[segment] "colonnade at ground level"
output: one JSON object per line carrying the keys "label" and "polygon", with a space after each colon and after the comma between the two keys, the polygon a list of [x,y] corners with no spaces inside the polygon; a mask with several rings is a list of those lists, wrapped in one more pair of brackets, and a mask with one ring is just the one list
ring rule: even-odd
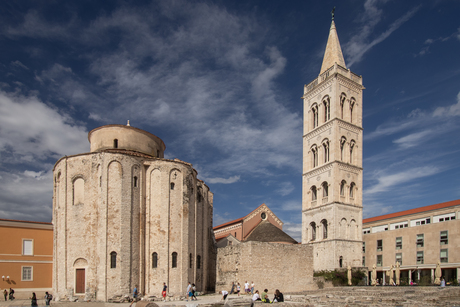
{"label": "colonnade at ground level", "polygon": [[[410,284],[412,280],[415,283],[419,282],[424,276],[429,276],[433,283],[435,279],[435,273],[436,265],[423,265],[423,268],[415,266],[407,268],[400,267],[400,282],[401,284],[405,283]],[[460,275],[460,263],[458,266],[446,267],[441,267],[442,272],[441,276],[446,280],[446,284],[458,279]],[[377,278],[379,281],[379,285],[385,285],[389,285],[388,275],[387,277],[385,273],[391,269],[389,268],[377,268]],[[368,284],[371,285],[371,280],[372,268],[368,273]],[[396,282],[395,276],[393,276],[393,280]],[[395,270],[393,270],[393,271],[395,275]]]}

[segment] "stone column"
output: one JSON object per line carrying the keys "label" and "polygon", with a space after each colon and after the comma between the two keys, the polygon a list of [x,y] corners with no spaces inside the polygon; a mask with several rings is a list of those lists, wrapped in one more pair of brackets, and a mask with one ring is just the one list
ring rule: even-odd
{"label": "stone column", "polygon": [[434,282],[435,278],[435,270],[433,269],[431,269],[431,281]]}

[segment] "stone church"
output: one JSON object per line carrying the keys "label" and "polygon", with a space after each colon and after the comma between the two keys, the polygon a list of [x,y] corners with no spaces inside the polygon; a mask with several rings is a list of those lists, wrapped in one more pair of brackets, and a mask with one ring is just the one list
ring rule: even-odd
{"label": "stone church", "polygon": [[164,159],[165,144],[157,136],[128,125],[107,125],[89,131],[90,152],[61,158],[54,166],[54,188],[53,211],[54,237],[53,285],[55,298],[72,298],[76,296],[94,300],[106,301],[115,295],[129,294],[136,285],[140,293],[160,295],[164,281],[169,287],[169,293],[173,295],[184,294],[189,281],[194,282],[198,291],[214,291],[215,279],[215,241],[212,229],[213,195],[206,184],[197,178],[197,173],[191,164],[178,160]]}

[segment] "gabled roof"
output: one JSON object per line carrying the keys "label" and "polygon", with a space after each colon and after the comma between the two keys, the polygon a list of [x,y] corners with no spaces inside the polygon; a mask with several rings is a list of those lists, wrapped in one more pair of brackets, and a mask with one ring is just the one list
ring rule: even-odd
{"label": "gabled roof", "polygon": [[264,220],[257,225],[246,238],[244,241],[272,242],[287,243],[294,244],[299,243],[283,231],[268,221]]}
{"label": "gabled roof", "polygon": [[245,216],[237,219],[233,220],[232,221],[221,224],[214,227],[213,226],[213,230],[217,230],[224,227],[235,224],[242,222],[245,218],[249,217],[252,213],[256,211],[261,207],[266,206],[264,203],[262,204],[252,211]]}
{"label": "gabled roof", "polygon": [[325,51],[321,68],[320,75],[327,70],[332,67],[336,63],[341,66],[345,68],[346,67],[343,55],[340,44],[335,25],[334,20],[332,20],[330,31]]}
{"label": "gabled roof", "polygon": [[363,224],[382,220],[393,218],[419,213],[426,212],[439,209],[460,205],[460,199],[456,200],[437,204],[421,207],[403,211],[388,214],[369,218],[365,219],[363,219]]}

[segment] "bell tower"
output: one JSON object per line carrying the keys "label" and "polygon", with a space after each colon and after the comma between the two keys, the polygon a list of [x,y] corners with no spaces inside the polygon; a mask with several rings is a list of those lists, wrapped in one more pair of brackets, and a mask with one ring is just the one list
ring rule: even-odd
{"label": "bell tower", "polygon": [[331,270],[342,267],[361,267],[362,263],[362,147],[363,142],[362,113],[363,93],[362,77],[351,72],[346,66],[339,41],[333,15],[327,44],[319,76],[304,87],[303,101],[304,105],[303,152],[302,235],[302,244],[311,244],[314,248],[314,270]]}

